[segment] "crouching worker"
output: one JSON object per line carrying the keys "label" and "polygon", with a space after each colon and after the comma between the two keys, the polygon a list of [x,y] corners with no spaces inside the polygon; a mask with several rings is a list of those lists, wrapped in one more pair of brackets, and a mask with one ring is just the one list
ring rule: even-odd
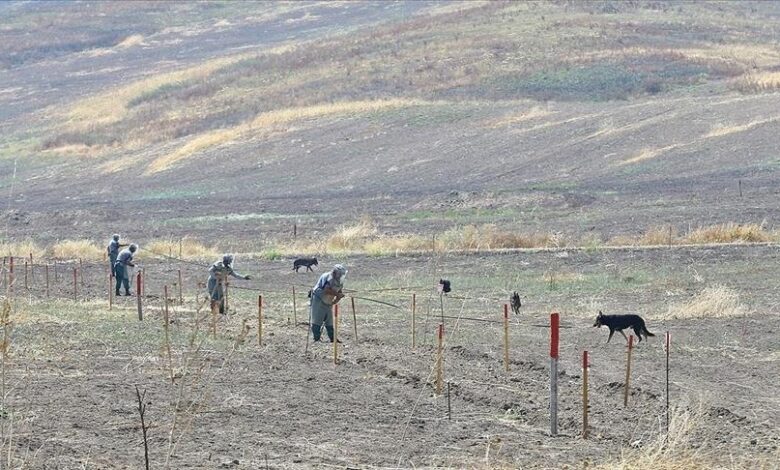
{"label": "crouching worker", "polygon": [[225,254],[221,261],[216,262],[210,266],[207,286],[211,301],[211,310],[218,304],[220,313],[225,314],[224,296],[223,285],[229,275],[239,279],[249,280],[251,276],[246,276],[236,273],[233,269],[232,264],[234,257],[230,254]]}
{"label": "crouching worker", "polygon": [[130,281],[129,267],[135,267],[133,261],[134,255],[139,247],[135,244],[130,244],[130,246],[119,253],[114,268],[114,274],[116,279],[115,292],[116,296],[120,296],[120,287],[124,286],[125,291],[125,295],[130,296],[131,294],[129,289]]}
{"label": "crouching worker", "polygon": [[312,290],[311,299],[310,321],[312,334],[315,342],[319,342],[321,337],[321,330],[324,323],[330,341],[333,342],[334,338],[333,317],[332,306],[336,304],[344,297],[343,291],[343,284],[347,271],[343,265],[337,264],[331,271],[323,274],[319,279],[317,283]]}

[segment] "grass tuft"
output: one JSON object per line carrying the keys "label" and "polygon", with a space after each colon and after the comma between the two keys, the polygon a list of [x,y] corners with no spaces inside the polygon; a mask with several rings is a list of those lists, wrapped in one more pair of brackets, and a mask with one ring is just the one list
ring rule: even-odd
{"label": "grass tuft", "polygon": [[663,319],[672,319],[701,318],[726,317],[743,317],[751,312],[741,301],[739,295],[736,291],[724,286],[717,285],[708,287],[687,302],[682,303],[670,306]]}

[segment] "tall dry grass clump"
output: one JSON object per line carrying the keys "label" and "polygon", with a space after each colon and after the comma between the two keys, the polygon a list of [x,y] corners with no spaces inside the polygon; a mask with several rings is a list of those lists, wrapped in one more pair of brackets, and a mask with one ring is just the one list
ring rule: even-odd
{"label": "tall dry grass clump", "polygon": [[662,318],[667,319],[704,318],[718,317],[737,317],[744,316],[750,313],[750,310],[741,302],[739,294],[733,290],[721,285],[717,285],[708,287],[688,301],[670,306],[668,310]]}
{"label": "tall dry grass clump", "polygon": [[595,467],[600,470],[658,470],[709,469],[714,468],[712,459],[701,451],[699,445],[695,450],[691,445],[692,435],[704,417],[704,409],[701,403],[694,408],[678,407],[671,411],[668,434],[662,432],[652,441],[636,449],[632,448],[624,450],[621,454],[620,460]]}
{"label": "tall dry grass clump", "polygon": [[503,230],[494,224],[488,224],[480,226],[470,225],[449,229],[440,236],[442,248],[450,250],[480,250],[526,248],[548,248],[565,246],[566,242],[562,235],[554,233],[523,233]]}
{"label": "tall dry grass clump", "polygon": [[208,247],[193,238],[185,237],[181,239],[161,239],[153,240],[140,247],[139,255],[142,257],[148,254],[156,256],[169,256],[184,259],[194,259],[199,260],[212,258],[219,255],[221,252],[214,247]]}
{"label": "tall dry grass clump", "polygon": [[78,240],[63,240],[51,246],[51,253],[54,258],[61,259],[74,259],[97,260],[103,259],[105,250],[89,240],[83,239]]}
{"label": "tall dry grass clump", "polygon": [[340,226],[327,240],[325,247],[328,252],[363,251],[365,245],[370,242],[380,234],[376,225],[370,218],[364,217],[355,224]]}
{"label": "tall dry grass clump", "polygon": [[735,88],[739,91],[745,93],[753,93],[770,92],[780,90],[780,72],[775,71],[769,72],[750,73],[739,79],[735,84]]}
{"label": "tall dry grass clump", "polygon": [[689,234],[684,239],[685,243],[696,244],[750,242],[748,243],[762,242],[768,242],[777,238],[776,235],[766,230],[763,224],[742,224],[728,223],[726,224],[698,228]]}
{"label": "tall dry grass clump", "polygon": [[0,256],[28,257],[32,253],[34,257],[38,257],[39,258],[45,254],[45,249],[41,247],[32,240],[25,240],[21,241],[8,241],[0,242]]}

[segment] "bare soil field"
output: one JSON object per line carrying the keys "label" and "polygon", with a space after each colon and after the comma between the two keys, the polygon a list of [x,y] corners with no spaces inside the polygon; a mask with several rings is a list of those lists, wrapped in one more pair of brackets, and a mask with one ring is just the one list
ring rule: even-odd
{"label": "bare soil field", "polygon": [[[18,278],[13,323],[13,340],[5,366],[4,440],[11,464],[39,468],[139,468],[143,462],[143,447],[134,386],[146,391],[150,454],[153,467],[194,468],[355,468],[397,467],[556,468],[605,465],[638,456],[664,433],[665,410],[663,333],[672,332],[670,400],[676,420],[690,419],[686,445],[713,466],[777,468],[780,404],[774,390],[780,370],[776,334],[780,324],[774,267],[778,260],[777,247],[733,247],[711,249],[611,250],[373,258],[357,257],[343,260],[350,268],[347,287],[356,291],[358,335],[355,339],[349,303],[342,304],[340,363],[334,367],[331,344],[306,344],[305,287],[313,283],[317,274],[292,274],[289,261],[238,260],[237,269],[254,275],[253,281],[236,281],[229,297],[231,313],[219,319],[217,339],[210,339],[208,314],[195,321],[196,284],[204,281],[204,267],[172,261],[146,261],[145,320],[137,321],[134,298],[120,297],[114,310],[107,311],[104,266],[86,265],[79,295],[91,300],[72,303],[71,269],[59,264],[57,288],[49,294],[62,300],[45,300],[40,269],[28,295]],[[629,408],[622,407],[626,346],[619,334],[607,345],[605,331],[591,328],[597,308],[609,313],[631,311],[641,313],[656,336],[634,348]],[[668,308],[698,295],[704,287],[720,283],[739,293],[745,310],[733,317],[668,318]],[[549,436],[549,394],[548,321],[553,309],[562,313],[559,436]],[[436,396],[433,388],[434,340],[441,313],[439,299],[431,287],[440,276],[452,279],[454,290],[442,303],[445,313],[445,379],[450,385],[450,416],[445,396]],[[178,268],[184,273],[184,305],[171,304],[171,364],[175,380],[171,383],[158,293],[168,283],[175,298]],[[501,324],[474,320],[500,320],[502,304],[514,288],[524,294],[521,314],[510,319],[511,361],[509,373],[503,371]],[[590,351],[590,439],[581,439],[581,351]],[[417,293],[417,348],[411,349],[410,293]],[[257,340],[257,294],[264,294],[263,346]],[[297,324],[293,324],[291,286],[297,285]]]}

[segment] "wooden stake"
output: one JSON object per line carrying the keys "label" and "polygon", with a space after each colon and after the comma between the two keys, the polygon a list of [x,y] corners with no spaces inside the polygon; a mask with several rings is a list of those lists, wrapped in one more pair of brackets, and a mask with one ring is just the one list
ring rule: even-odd
{"label": "wooden stake", "polygon": [[9,260],[9,272],[8,283],[9,293],[11,294],[13,293],[14,277],[14,257],[10,255]]}
{"label": "wooden stake", "polygon": [[263,309],[262,307],[263,299],[262,295],[258,295],[258,345],[262,347],[263,325]]}
{"label": "wooden stake", "polygon": [[224,314],[227,315],[228,313],[228,280],[227,278],[223,281],[224,289],[224,295],[223,299],[224,305]]}
{"label": "wooden stake", "polygon": [[211,301],[211,328],[212,338],[216,340],[217,324],[217,312],[219,307],[217,301]]}
{"label": "wooden stake", "polygon": [[25,289],[29,290],[28,279],[28,264],[27,260],[25,260],[24,279],[24,285]]}
{"label": "wooden stake", "polygon": [[83,262],[81,258],[79,258],[79,274],[82,287],[83,286],[85,286],[83,271],[84,272],[83,266]]}
{"label": "wooden stake", "polygon": [[743,196],[742,188],[742,184],[741,180],[742,179],[738,180],[739,190],[739,195],[741,199]]}
{"label": "wooden stake", "polygon": [[630,385],[631,356],[633,347],[633,335],[629,335],[628,341],[628,345],[627,360],[625,381],[624,396],[624,407],[628,406],[629,391]]}
{"label": "wooden stake", "polygon": [[436,367],[436,376],[435,389],[436,395],[441,395],[443,386],[443,378],[444,374],[443,369],[443,347],[444,325],[440,324],[438,327],[438,342],[437,346]]}
{"label": "wooden stake", "polygon": [[450,383],[451,382],[447,381],[447,404],[448,420],[451,420],[452,413],[451,412],[451,400],[450,395],[451,395],[450,391],[451,391]]}
{"label": "wooden stake", "polygon": [[181,269],[178,269],[178,284],[179,304],[183,306],[183,293],[182,278],[182,274]]}
{"label": "wooden stake", "polygon": [[[47,298],[49,297],[50,279],[49,281],[49,266],[47,263],[45,266],[45,283],[46,289],[45,293]],[[108,288],[111,288],[110,284]]]}
{"label": "wooden stake", "polygon": [[412,307],[411,326],[412,348],[414,349],[416,346],[416,293],[413,293],[412,298]]}
{"label": "wooden stake", "polygon": [[292,286],[292,294],[293,314],[293,326],[297,326],[297,314],[296,295],[295,286]]}
{"label": "wooden stake", "polygon": [[504,304],[503,318],[504,340],[504,359],[505,371],[509,372],[510,368],[509,347],[509,334],[508,305]]}
{"label": "wooden stake", "polygon": [[665,382],[666,384],[666,404],[665,402],[666,410],[666,431],[668,436],[669,430],[669,405],[670,401],[669,390],[669,385],[670,361],[669,363],[670,355],[670,334],[667,330],[666,335],[665,347],[666,351],[666,378]]}
{"label": "wooden stake", "polygon": [[165,342],[168,362],[168,366],[170,377],[172,384],[174,381],[174,377],[172,365],[172,356],[170,343],[169,324],[170,324],[169,317],[169,304],[168,287],[166,284],[164,287],[164,294],[163,298],[164,302],[163,317],[164,324]]}
{"label": "wooden stake", "polygon": [[337,303],[334,307],[333,318],[333,325],[334,329],[333,342],[334,365],[338,365],[338,336],[339,314],[339,306]]}
{"label": "wooden stake", "polygon": [[557,384],[558,376],[559,337],[559,313],[553,312],[550,319],[550,357],[551,361],[550,374],[550,432],[552,436],[557,436],[557,418],[558,402],[557,404],[558,390]]}
{"label": "wooden stake", "polygon": [[108,278],[108,300],[109,310],[112,310],[113,304],[113,292],[114,294],[112,283],[112,277],[109,273]]}
{"label": "wooden stake", "polygon": [[77,301],[78,293],[77,281],[78,277],[78,268],[74,267],[73,270],[73,283],[74,297],[74,301]]}
{"label": "wooden stake", "polygon": [[583,361],[582,365],[583,369],[583,387],[582,392],[583,414],[583,426],[582,435],[585,440],[588,436],[588,413],[589,409],[588,392],[588,372],[589,366],[588,355],[588,351],[583,351]]}
{"label": "wooden stake", "polygon": [[358,344],[358,332],[356,316],[356,312],[355,301],[354,297],[350,297],[351,301],[351,305],[353,320],[353,327],[355,342],[355,344]]}
{"label": "wooden stake", "polygon": [[55,282],[58,282],[58,274],[57,263],[58,265],[56,258],[54,261],[54,272]]}
{"label": "wooden stake", "polygon": [[136,287],[137,309],[138,317],[139,321],[143,321],[142,298],[142,287],[143,289],[142,273],[138,272],[136,275]]}

